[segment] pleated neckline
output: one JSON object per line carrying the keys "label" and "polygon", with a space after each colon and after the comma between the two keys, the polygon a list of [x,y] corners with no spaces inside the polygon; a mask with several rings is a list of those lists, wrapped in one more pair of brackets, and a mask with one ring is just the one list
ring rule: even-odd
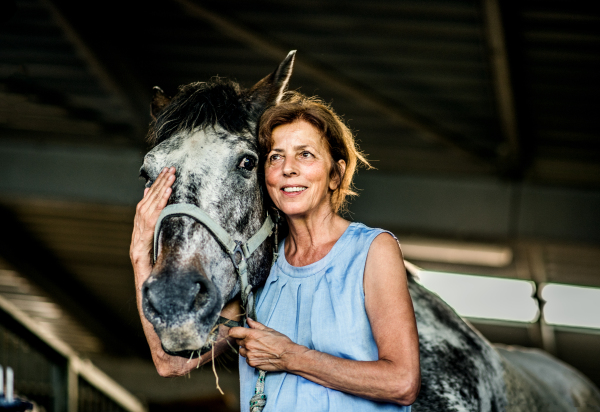
{"label": "pleated neckline", "polygon": [[291,277],[306,277],[315,275],[327,267],[333,258],[334,259],[344,247],[351,235],[358,223],[352,222],[346,229],[327,254],[321,259],[309,265],[299,267],[289,264],[285,256],[285,239],[282,240],[279,245],[279,257],[276,264],[277,264],[282,273]]}

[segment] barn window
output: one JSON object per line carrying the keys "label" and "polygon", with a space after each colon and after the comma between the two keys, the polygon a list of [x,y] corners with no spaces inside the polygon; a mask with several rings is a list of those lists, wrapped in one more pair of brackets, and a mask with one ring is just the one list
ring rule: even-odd
{"label": "barn window", "polygon": [[541,293],[542,297],[546,303],[544,306],[544,319],[548,324],[592,328],[600,328],[600,288],[585,287],[560,284],[548,283],[541,286]]}
{"label": "barn window", "polygon": [[539,310],[537,302],[533,297],[535,293],[535,284],[531,281],[483,276],[469,275],[428,271],[419,271],[420,281],[425,287],[436,293],[451,306],[462,316],[474,318],[493,319],[522,322],[535,322],[539,316]]}

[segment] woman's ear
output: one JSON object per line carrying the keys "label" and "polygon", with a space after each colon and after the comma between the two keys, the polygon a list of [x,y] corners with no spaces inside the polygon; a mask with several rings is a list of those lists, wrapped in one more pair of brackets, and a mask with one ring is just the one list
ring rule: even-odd
{"label": "woman's ear", "polygon": [[334,172],[331,180],[329,186],[332,191],[334,191],[339,188],[343,179],[345,173],[346,167],[346,163],[343,159],[339,159],[334,166]]}

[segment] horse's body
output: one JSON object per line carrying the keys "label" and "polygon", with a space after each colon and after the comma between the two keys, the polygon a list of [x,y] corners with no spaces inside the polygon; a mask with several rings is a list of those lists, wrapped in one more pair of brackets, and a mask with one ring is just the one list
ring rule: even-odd
{"label": "horse's body", "polygon": [[[187,85],[171,102],[159,92],[154,96],[153,111],[157,117],[150,134],[154,148],[146,155],[142,172],[150,185],[163,166],[177,167],[177,177],[170,203],[189,203],[200,207],[235,239],[245,241],[259,229],[266,216],[258,157],[255,127],[258,117],[267,105],[278,102],[287,85],[294,56],[290,54],[277,70],[248,91],[242,91],[235,83],[219,82]],[[422,377],[421,391],[412,411],[513,411],[517,412],[600,411],[600,393],[590,382],[577,372],[543,352],[494,347],[436,295],[424,288],[409,274],[409,285],[419,331]],[[143,287],[144,314],[153,325],[167,352],[186,356],[204,346],[224,304],[241,291],[232,262],[207,229],[200,223],[186,216],[165,218],[158,242],[158,257],[151,276]],[[251,285],[258,286],[267,278],[273,243],[267,242],[248,259]]]}
{"label": "horse's body", "polygon": [[441,299],[418,283],[410,275],[409,288],[414,307],[419,334],[422,378],[421,392],[413,407],[414,412],[429,411],[503,411],[514,412],[536,411],[543,412],[582,411],[600,411],[600,393],[589,380],[572,368],[540,350],[509,347],[493,346]]}

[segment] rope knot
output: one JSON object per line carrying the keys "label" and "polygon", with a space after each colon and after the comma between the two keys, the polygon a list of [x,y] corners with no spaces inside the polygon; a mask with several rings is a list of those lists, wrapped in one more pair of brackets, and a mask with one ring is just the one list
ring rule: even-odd
{"label": "rope knot", "polygon": [[255,394],[250,400],[250,412],[261,412],[266,404],[266,396],[264,391],[266,372],[260,369],[259,374],[255,388]]}
{"label": "rope knot", "polygon": [[251,398],[250,403],[250,412],[261,412],[266,404],[266,396],[263,392],[263,394],[256,394]]}

